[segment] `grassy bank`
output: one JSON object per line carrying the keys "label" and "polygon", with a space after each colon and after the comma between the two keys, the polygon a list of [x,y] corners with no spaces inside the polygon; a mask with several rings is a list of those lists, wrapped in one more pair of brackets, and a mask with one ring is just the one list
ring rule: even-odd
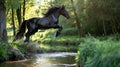
{"label": "grassy bank", "polygon": [[120,60],[120,35],[116,34],[118,35],[107,36],[103,37],[96,37],[88,36],[90,37],[85,37],[81,43],[80,42],[78,53],[77,59],[76,57],[78,67],[118,67]]}

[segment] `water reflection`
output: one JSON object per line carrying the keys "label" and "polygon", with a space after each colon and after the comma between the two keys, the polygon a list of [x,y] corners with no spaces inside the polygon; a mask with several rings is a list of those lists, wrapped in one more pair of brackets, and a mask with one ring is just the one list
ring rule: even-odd
{"label": "water reflection", "polygon": [[0,64],[0,67],[75,67],[75,56],[78,54],[76,53],[61,52],[57,53],[59,52],[55,53],[51,53],[37,54],[36,53],[35,58],[27,60],[19,61],[10,61]]}

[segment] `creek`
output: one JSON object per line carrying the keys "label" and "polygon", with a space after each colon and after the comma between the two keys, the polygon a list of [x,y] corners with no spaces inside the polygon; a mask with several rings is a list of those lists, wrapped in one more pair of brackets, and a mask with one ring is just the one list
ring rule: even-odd
{"label": "creek", "polygon": [[10,61],[4,62],[0,64],[0,67],[75,67],[76,65],[75,61],[75,57],[77,54],[78,53],[68,52],[56,52],[52,53],[46,53],[38,54],[34,54],[34,57],[30,59],[17,61]]}

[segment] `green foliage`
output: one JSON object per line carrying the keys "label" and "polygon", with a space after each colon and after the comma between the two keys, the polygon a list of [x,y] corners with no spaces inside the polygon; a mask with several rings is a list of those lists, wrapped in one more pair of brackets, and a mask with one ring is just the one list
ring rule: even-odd
{"label": "green foliage", "polygon": [[8,56],[10,52],[7,51],[6,46],[8,46],[8,43],[5,42],[0,40],[0,62],[8,59],[9,56]]}
{"label": "green foliage", "polygon": [[88,37],[84,38],[82,43],[80,43],[78,53],[78,55],[76,59],[77,59],[77,63],[78,67],[82,65],[82,66],[87,67],[117,67],[119,65],[120,59],[120,40],[117,40],[110,37],[105,40],[101,40],[101,38],[99,39],[100,38],[96,38],[89,36],[91,37]]}
{"label": "green foliage", "polygon": [[120,28],[119,22],[120,14],[119,12],[120,10],[118,6],[120,6],[120,1],[116,0],[77,0],[75,1],[76,5],[77,13],[80,15],[78,15],[82,24],[82,28],[85,33],[89,33],[99,35],[106,34],[115,33],[119,32]]}
{"label": "green foliage", "polygon": [[66,1],[64,0],[54,0],[52,3],[55,5],[61,5],[65,3],[62,3]]}
{"label": "green foliage", "polygon": [[16,9],[20,7],[20,1],[18,0],[6,0],[6,7],[8,8],[12,8]]}

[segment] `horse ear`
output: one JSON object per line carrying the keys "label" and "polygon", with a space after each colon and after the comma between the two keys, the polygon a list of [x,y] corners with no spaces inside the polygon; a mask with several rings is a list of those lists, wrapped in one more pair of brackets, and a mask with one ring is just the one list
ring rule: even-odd
{"label": "horse ear", "polygon": [[65,7],[63,4],[61,7],[60,5],[60,10],[64,9]]}

